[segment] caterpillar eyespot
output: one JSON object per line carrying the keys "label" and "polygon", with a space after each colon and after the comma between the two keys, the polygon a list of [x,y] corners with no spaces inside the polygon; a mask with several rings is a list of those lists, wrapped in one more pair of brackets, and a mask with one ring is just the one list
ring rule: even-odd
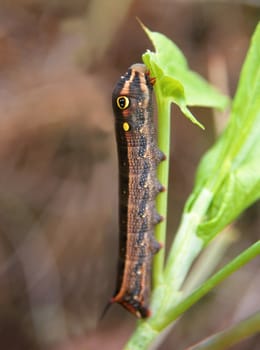
{"label": "caterpillar eyespot", "polygon": [[[112,102],[114,113],[119,169],[119,230],[120,234],[119,251],[118,272],[116,290],[110,303],[118,303],[139,318],[150,317],[149,300],[151,285],[152,256],[157,253],[161,247],[154,237],[154,226],[163,219],[155,210],[155,199],[157,195],[164,188],[158,181],[156,177],[156,167],[165,158],[163,153],[158,148],[155,137],[155,128],[153,118],[153,85],[156,79],[151,77],[144,64],[133,64],[120,79],[115,88],[112,95]],[[131,133],[127,133],[131,125]]]}
{"label": "caterpillar eyespot", "polygon": [[116,100],[117,107],[122,110],[123,110],[127,109],[130,103],[130,101],[128,97],[124,96],[119,96]]}
{"label": "caterpillar eyespot", "polygon": [[130,130],[130,126],[129,123],[125,122],[123,124],[123,130],[126,132]]}

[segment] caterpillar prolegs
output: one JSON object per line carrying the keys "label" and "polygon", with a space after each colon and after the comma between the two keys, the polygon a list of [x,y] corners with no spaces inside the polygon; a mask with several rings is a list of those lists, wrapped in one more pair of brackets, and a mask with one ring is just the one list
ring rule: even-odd
{"label": "caterpillar prolegs", "polygon": [[155,79],[150,77],[149,73],[143,64],[133,64],[120,79],[116,85],[112,95],[112,102],[115,119],[115,123],[119,168],[119,225],[120,237],[118,271],[116,290],[111,302],[117,302],[139,318],[144,318],[150,316],[149,305],[149,300],[151,285],[151,277],[152,257],[161,247],[154,237],[154,226],[163,219],[155,210],[155,199],[158,193],[165,189],[156,178],[156,167],[166,156],[158,149],[156,141],[156,134],[153,117],[153,86]]}

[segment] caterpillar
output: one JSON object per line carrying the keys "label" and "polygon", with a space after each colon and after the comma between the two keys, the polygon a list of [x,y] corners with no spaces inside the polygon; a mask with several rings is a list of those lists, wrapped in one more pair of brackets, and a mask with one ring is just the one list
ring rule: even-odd
{"label": "caterpillar", "polygon": [[151,286],[151,272],[153,255],[157,253],[161,247],[154,237],[154,226],[163,219],[155,210],[155,199],[158,193],[165,189],[156,178],[156,170],[158,165],[166,156],[159,150],[156,141],[156,132],[153,117],[153,85],[156,79],[151,77],[144,64],[134,64],[128,70],[118,81],[112,94],[112,103],[115,119],[115,125],[119,170],[119,227],[120,235],[119,250],[118,273],[116,287],[111,303],[119,303],[138,318],[145,318],[150,316],[149,301]]}

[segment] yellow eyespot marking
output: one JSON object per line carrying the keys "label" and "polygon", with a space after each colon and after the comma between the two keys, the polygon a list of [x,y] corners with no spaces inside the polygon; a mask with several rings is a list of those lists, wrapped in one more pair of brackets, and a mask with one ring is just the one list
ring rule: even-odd
{"label": "yellow eyespot marking", "polygon": [[129,123],[125,122],[123,124],[123,130],[127,132],[128,131],[130,130],[130,126]]}
{"label": "yellow eyespot marking", "polygon": [[119,109],[123,110],[127,109],[130,103],[130,101],[128,97],[124,96],[120,96],[116,99],[116,103]]}

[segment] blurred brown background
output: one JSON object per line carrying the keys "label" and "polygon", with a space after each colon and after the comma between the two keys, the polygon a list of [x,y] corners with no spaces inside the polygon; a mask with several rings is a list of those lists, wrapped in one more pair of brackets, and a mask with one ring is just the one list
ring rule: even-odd
{"label": "blurred brown background", "polygon": [[[117,255],[117,165],[110,95],[117,78],[134,62],[140,62],[142,53],[151,46],[136,20],[137,16],[150,28],[164,33],[176,42],[184,52],[192,68],[233,96],[243,60],[260,13],[259,1],[204,1],[144,0],[140,1],[100,0],[13,0],[7,1],[1,0],[0,8],[0,349],[27,349],[78,350],[85,349],[121,349],[136,324],[134,318],[115,304],[100,323],[99,318],[103,308],[114,289]],[[175,329],[160,346],[160,350],[181,349],[234,322],[246,317],[260,307],[259,296],[259,261],[255,260],[228,280],[184,316]],[[168,230],[170,243],[177,227],[184,202],[192,188],[194,173],[200,157],[213,142],[225,121],[223,115],[215,119],[209,109],[194,109],[194,113],[206,127],[205,133],[183,118],[175,106],[172,129],[172,148],[169,199],[169,221]],[[226,262],[259,238],[259,206],[255,205],[240,218],[236,226],[240,236],[225,255]],[[260,349],[260,337],[253,337],[232,349]]]}

